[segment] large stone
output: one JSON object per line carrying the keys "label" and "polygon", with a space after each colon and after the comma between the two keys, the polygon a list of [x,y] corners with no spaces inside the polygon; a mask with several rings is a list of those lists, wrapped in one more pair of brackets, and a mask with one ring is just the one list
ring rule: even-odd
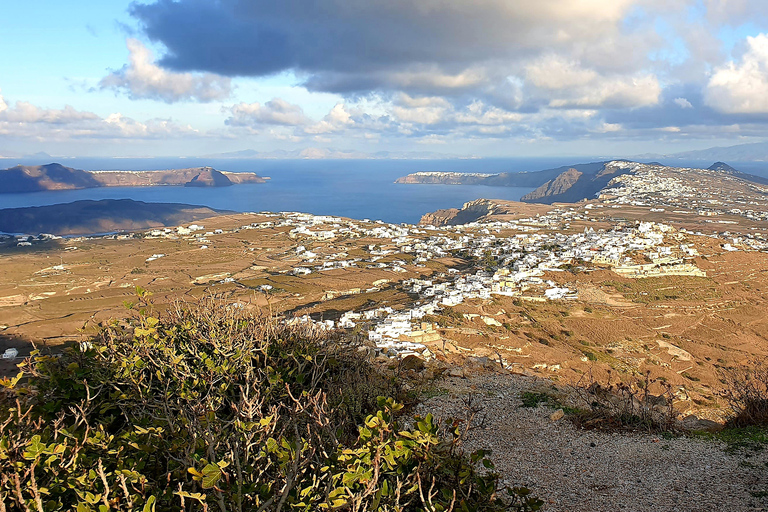
{"label": "large stone", "polygon": [[409,355],[401,360],[400,365],[401,368],[406,371],[411,370],[418,372],[422,371],[425,367],[425,363],[420,357],[413,355]]}
{"label": "large stone", "polygon": [[564,409],[558,409],[550,415],[550,419],[554,422],[558,421],[563,418],[565,414],[563,410]]}
{"label": "large stone", "polygon": [[724,426],[719,423],[707,419],[699,418],[695,415],[692,414],[685,417],[682,421],[683,427],[692,431],[709,431],[709,432],[721,430]]}

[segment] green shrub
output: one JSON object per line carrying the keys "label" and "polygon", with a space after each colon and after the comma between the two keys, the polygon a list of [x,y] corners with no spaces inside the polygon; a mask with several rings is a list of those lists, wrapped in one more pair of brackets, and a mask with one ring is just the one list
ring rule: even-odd
{"label": "green shrub", "polygon": [[428,414],[409,429],[402,428],[398,419],[402,406],[393,398],[382,398],[374,393],[397,395],[400,387],[390,377],[380,374],[343,340],[305,326],[288,326],[209,299],[195,306],[178,304],[160,318],[143,309],[132,322],[106,324],[87,347],[69,349],[59,357],[34,354],[16,378],[4,380],[0,400],[0,501],[11,510],[102,512],[111,510],[176,511],[182,510],[259,511],[301,510],[460,511],[536,510],[542,505],[524,489],[501,490],[495,472],[479,473],[478,464],[493,469],[485,451],[464,455],[459,423],[441,429]]}

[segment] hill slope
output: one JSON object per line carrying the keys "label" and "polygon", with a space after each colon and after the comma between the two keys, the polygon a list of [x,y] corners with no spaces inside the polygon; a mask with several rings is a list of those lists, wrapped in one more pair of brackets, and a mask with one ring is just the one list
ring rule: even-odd
{"label": "hill slope", "polygon": [[174,203],[148,203],[128,199],[110,200],[87,200],[49,206],[5,209],[0,210],[0,232],[33,234],[46,233],[61,235],[71,235],[101,233],[123,230],[151,228],[176,225],[217,215],[223,212],[206,207]]}

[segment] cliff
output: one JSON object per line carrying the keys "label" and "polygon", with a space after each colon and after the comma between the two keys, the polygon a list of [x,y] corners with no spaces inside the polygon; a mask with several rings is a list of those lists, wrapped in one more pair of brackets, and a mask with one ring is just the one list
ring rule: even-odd
{"label": "cliff", "polygon": [[584,174],[572,168],[561,174],[554,179],[547,182],[528,194],[524,195],[521,199],[528,201],[532,201],[551,196],[565,194]]}
{"label": "cliff", "polygon": [[210,167],[204,167],[150,171],[87,171],[70,168],[57,163],[37,166],[17,166],[4,170],[0,170],[0,193],[19,193],[43,191],[67,190],[119,186],[129,187],[146,186],[194,186],[219,187],[245,183],[264,183],[265,179],[254,173],[234,173],[218,171]]}
{"label": "cliff", "polygon": [[593,173],[581,172],[574,168],[569,168],[555,178],[543,184],[533,191],[520,198],[522,202],[551,204],[555,202],[576,202],[586,199],[592,199],[615,177],[632,171],[633,167],[623,160],[604,163],[599,169],[594,169]]}
{"label": "cliff", "polygon": [[538,213],[545,213],[548,208],[542,205],[532,205],[515,201],[484,199],[477,199],[464,204],[461,209],[452,208],[439,210],[423,215],[419,223],[421,225],[427,225],[440,226],[465,224],[493,217],[503,218],[507,219],[532,216]]}
{"label": "cliff", "polygon": [[69,168],[56,163],[46,165],[34,166],[16,166],[0,172],[0,193],[22,193],[49,190],[67,190],[98,187],[100,184],[93,174],[85,171]]}

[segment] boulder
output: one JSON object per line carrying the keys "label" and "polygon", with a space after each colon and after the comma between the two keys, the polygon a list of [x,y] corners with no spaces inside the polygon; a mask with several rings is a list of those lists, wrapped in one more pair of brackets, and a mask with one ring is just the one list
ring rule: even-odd
{"label": "boulder", "polygon": [[408,355],[401,360],[400,365],[401,368],[406,371],[411,370],[418,372],[422,371],[425,367],[425,363],[423,359],[415,355]]}

